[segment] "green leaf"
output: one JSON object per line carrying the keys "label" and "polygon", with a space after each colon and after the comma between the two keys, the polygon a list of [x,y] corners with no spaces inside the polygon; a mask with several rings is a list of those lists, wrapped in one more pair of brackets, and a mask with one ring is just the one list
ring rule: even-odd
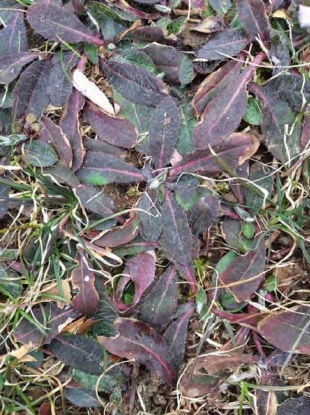
{"label": "green leaf", "polygon": [[194,75],[193,65],[192,60],[187,56],[189,55],[184,55],[184,56],[181,61],[179,71],[179,79],[182,86],[189,84],[193,79]]}
{"label": "green leaf", "polygon": [[14,298],[16,298],[20,296],[22,291],[22,287],[21,278],[17,273],[1,264],[0,265],[0,292],[4,294],[4,295],[8,295]]}
{"label": "green leaf", "polygon": [[98,60],[99,50],[97,46],[93,44],[86,44],[85,47],[85,51],[87,55],[89,60],[94,64],[97,64],[98,62]]}
{"label": "green leaf", "polygon": [[260,125],[262,120],[262,115],[260,107],[257,100],[253,97],[249,97],[248,99],[246,111],[243,117],[243,120],[252,125]]}
{"label": "green leaf", "polygon": [[243,252],[246,252],[254,248],[254,240],[251,238],[249,238],[243,234],[243,226],[245,226],[245,221],[243,225],[240,221],[232,219],[226,218],[222,224],[222,234],[229,246]]}
{"label": "green leaf", "polygon": [[268,292],[275,292],[277,288],[279,283],[278,279],[275,275],[271,275],[271,276],[267,278],[264,284],[264,289]]}
{"label": "green leaf", "polygon": [[213,275],[213,278],[218,278],[218,277],[232,262],[237,256],[236,252],[230,251],[220,259],[215,268],[215,271]]}
{"label": "green leaf", "polygon": [[243,222],[241,226],[241,231],[245,238],[249,239],[253,239],[255,231],[254,226],[252,222]]}
{"label": "green leaf", "polygon": [[116,59],[122,62],[128,63],[128,62],[136,65],[153,73],[155,73],[156,69],[153,61],[151,57],[141,50],[130,47],[123,49],[118,49],[122,56],[118,56]]}
{"label": "green leaf", "polygon": [[36,140],[28,144],[25,148],[25,152],[26,160],[31,164],[36,167],[47,167],[52,166],[58,161],[58,157],[54,149],[48,144],[40,140]]}
{"label": "green leaf", "polygon": [[172,21],[166,26],[170,34],[178,35],[179,34],[183,31],[185,23],[186,23],[186,17],[179,17]]}
{"label": "green leaf", "polygon": [[99,393],[100,392],[110,393],[113,392],[114,388],[124,383],[124,378],[121,372],[114,373],[111,371],[101,377],[98,384],[98,380],[99,376],[90,374],[83,371],[79,369],[73,369],[72,373],[73,379],[76,382],[86,389],[94,391],[97,389]]}
{"label": "green leaf", "polygon": [[177,149],[180,154],[188,154],[194,151],[195,149],[193,141],[193,134],[194,128],[196,124],[196,119],[192,115],[192,111],[193,109],[189,101],[185,101],[183,105],[179,107],[179,110],[181,118],[181,125],[179,130],[179,134],[177,146]]}
{"label": "green leaf", "polygon": [[208,316],[210,312],[209,307],[207,303],[207,295],[205,291],[202,287],[199,287],[197,292],[196,299],[196,308],[201,320],[204,321]]}

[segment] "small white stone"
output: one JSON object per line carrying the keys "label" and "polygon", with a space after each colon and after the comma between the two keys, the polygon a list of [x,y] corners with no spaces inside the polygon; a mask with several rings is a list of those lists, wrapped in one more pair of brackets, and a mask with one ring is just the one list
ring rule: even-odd
{"label": "small white stone", "polygon": [[84,281],[87,282],[91,279],[90,278],[89,276],[85,276]]}
{"label": "small white stone", "polygon": [[302,28],[310,28],[310,7],[302,5],[300,5],[299,8],[298,13],[298,17],[299,23]]}

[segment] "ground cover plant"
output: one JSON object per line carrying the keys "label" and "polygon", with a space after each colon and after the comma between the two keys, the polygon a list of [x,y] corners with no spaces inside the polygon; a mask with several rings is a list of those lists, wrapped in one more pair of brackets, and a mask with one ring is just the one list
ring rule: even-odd
{"label": "ground cover plant", "polygon": [[310,143],[309,76],[310,54],[310,5],[309,1],[264,0],[101,0],[1,0],[0,7],[0,362],[1,414],[257,414],[261,415],[308,414],[310,405],[309,385],[310,323],[308,270],[310,265],[309,214]]}

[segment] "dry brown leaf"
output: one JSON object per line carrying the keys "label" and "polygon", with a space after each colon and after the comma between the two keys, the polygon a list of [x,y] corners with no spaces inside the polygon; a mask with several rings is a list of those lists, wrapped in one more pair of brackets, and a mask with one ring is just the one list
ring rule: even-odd
{"label": "dry brown leaf", "polygon": [[60,297],[62,297],[66,300],[69,300],[67,301],[57,300],[56,303],[58,307],[58,308],[63,309],[71,300],[71,296],[69,280],[67,279],[65,280],[61,280],[61,286],[62,290],[59,290],[59,285],[56,283],[52,283],[45,287],[43,291],[41,292],[43,293]]}
{"label": "dry brown leaf", "polygon": [[36,348],[32,346],[22,345],[22,346],[6,354],[0,356],[0,361],[1,361],[10,356],[15,358],[19,360],[17,361],[24,362],[32,362],[36,360],[35,358],[27,354],[31,351],[35,349]]}
{"label": "dry brown leaf", "polygon": [[84,334],[88,332],[91,327],[95,324],[95,320],[88,318],[84,316],[71,323],[67,325],[64,331],[64,332],[69,333],[73,333]]}

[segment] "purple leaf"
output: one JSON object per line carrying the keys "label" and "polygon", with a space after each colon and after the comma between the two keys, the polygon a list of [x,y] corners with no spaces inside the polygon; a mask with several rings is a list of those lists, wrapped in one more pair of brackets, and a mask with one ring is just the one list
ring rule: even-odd
{"label": "purple leaf", "polygon": [[236,3],[239,16],[245,30],[251,39],[255,39],[258,35],[262,41],[266,42],[270,41],[270,26],[266,12],[265,5],[263,0],[237,0]]}
{"label": "purple leaf", "polygon": [[103,153],[107,153],[114,156],[121,158],[125,158],[125,153],[124,149],[122,149],[104,142],[100,141],[96,139],[87,138],[83,138],[83,143],[86,149],[90,151]]}
{"label": "purple leaf", "polygon": [[15,336],[17,341],[27,345],[32,345],[37,347],[43,344],[47,344],[63,330],[65,326],[70,323],[81,314],[71,308],[63,309],[59,309],[56,304],[51,302],[41,306],[37,306],[32,309],[32,313],[28,316],[36,320],[41,325],[41,329],[24,317],[17,326]]}
{"label": "purple leaf", "polygon": [[190,303],[180,307],[178,314],[181,312],[181,315],[177,319],[177,320],[171,323],[165,332],[164,336],[169,346],[169,350],[173,357],[173,363],[174,367],[179,368],[183,362],[184,358],[185,350],[185,344],[189,321],[195,309],[194,305]]}
{"label": "purple leaf", "polygon": [[59,162],[57,164],[51,167],[46,168],[42,173],[45,177],[47,175],[51,176],[56,179],[58,183],[63,184],[69,185],[71,187],[75,187],[79,185],[79,180],[74,174],[70,168],[66,167],[63,163]]}
{"label": "purple leaf", "polygon": [[38,56],[36,53],[24,52],[20,52],[22,53],[6,54],[0,58],[0,84],[9,84],[16,79],[22,70],[24,66],[34,60]]}
{"label": "purple leaf", "polygon": [[201,149],[207,149],[209,145],[213,146],[221,143],[223,138],[233,133],[237,128],[241,121],[247,105],[247,96],[246,85],[248,81],[248,77],[243,73],[238,76],[211,100],[206,107],[200,123],[195,127],[193,137],[196,148]]}
{"label": "purple leaf", "polygon": [[169,81],[177,83],[179,82],[179,73],[181,62],[184,56],[184,54],[175,48],[171,46],[163,45],[157,43],[153,43],[148,45],[143,48],[143,52],[147,53],[152,59],[156,66],[158,70],[165,73],[165,78]]}
{"label": "purple leaf", "polygon": [[310,90],[310,86],[309,82],[304,83],[304,79],[300,74],[296,73],[283,73],[285,74],[278,75],[272,79],[267,83],[268,88],[272,89],[277,96],[288,104],[292,110],[292,111],[297,113],[301,111],[304,105],[304,100],[309,100]]}
{"label": "purple leaf", "polygon": [[192,247],[192,234],[189,227],[186,214],[182,207],[176,202],[175,197],[172,193],[167,190],[166,189],[165,200],[162,206],[162,222],[163,220],[162,238],[160,242],[161,246],[164,250],[169,259],[173,259],[179,263],[185,265],[191,261],[191,255],[189,247]]}
{"label": "purple leaf", "polygon": [[79,114],[83,107],[85,102],[85,100],[82,94],[76,90],[74,90],[65,107],[63,113],[62,117],[59,124],[61,129],[69,141],[72,149],[73,154],[73,158],[72,169],[74,172],[82,166],[85,154],[83,143],[79,128],[80,127]]}
{"label": "purple leaf", "polygon": [[59,42],[64,41],[70,43],[86,42],[100,46],[104,43],[92,34],[87,27],[83,25],[79,19],[74,14],[64,7],[54,4],[48,1],[40,1],[29,8],[27,12],[27,18],[31,27],[37,33],[51,41]]}
{"label": "purple leaf", "polygon": [[123,118],[116,117],[112,117],[106,114],[96,106],[89,103],[84,111],[84,113],[86,120],[97,134],[99,139],[116,146],[129,149],[133,147],[138,137],[136,128],[127,120]]}
{"label": "purple leaf", "polygon": [[[139,302],[142,296],[147,289],[152,283],[154,281],[156,264],[155,259],[155,255],[154,251],[149,251],[151,252],[142,253],[131,258],[127,260],[123,273],[118,283],[115,295],[115,299],[117,304],[120,309],[125,310],[131,309],[135,305]],[[135,292],[132,304],[128,305],[123,303],[122,300],[123,294],[126,287],[131,280],[135,286]]]}
{"label": "purple leaf", "polygon": [[149,134],[149,138],[150,142],[149,147],[149,153],[152,157],[152,161],[156,168],[159,169],[166,167],[169,162],[175,148],[178,138],[178,133],[180,126],[180,119],[178,107],[175,102],[171,97],[168,97],[159,103],[154,112],[151,119]]}
{"label": "purple leaf", "polygon": [[277,312],[272,312],[260,322],[258,324],[258,332],[271,344],[282,351],[290,353],[300,353],[310,355],[310,336],[309,323],[310,319],[309,308],[306,306],[301,306],[295,310],[288,310]]}
{"label": "purple leaf", "polygon": [[15,7],[17,11],[12,11],[12,16],[9,17],[7,21],[5,21],[6,26],[0,32],[0,56],[7,54],[13,54],[28,51],[28,46],[27,33],[25,24],[24,19],[24,13],[20,10],[19,5],[15,4],[8,7],[10,9],[14,10]]}
{"label": "purple leaf", "polygon": [[287,399],[284,403],[283,402],[277,411],[277,415],[308,415],[309,411],[310,403],[310,398],[307,396],[299,396],[301,397]]}
{"label": "purple leaf", "polygon": [[222,60],[230,56],[235,56],[241,52],[248,44],[250,40],[246,34],[242,31],[234,29],[228,29],[218,33],[213,37],[198,51],[197,56],[198,60]]}
{"label": "purple leaf", "polygon": [[99,306],[99,296],[96,290],[95,285],[95,274],[91,269],[91,265],[83,251],[78,254],[78,267],[74,269],[71,276],[73,288],[78,288],[79,292],[72,300],[72,305],[75,310],[82,314],[87,314],[95,312]]}
{"label": "purple leaf", "polygon": [[[242,181],[237,179],[235,180],[234,180],[230,183],[230,187],[233,193],[237,199],[239,203],[244,205],[245,203],[245,198],[244,189],[242,185]],[[247,179],[249,176],[249,161],[246,161],[245,163],[235,169],[238,177]]]}
{"label": "purple leaf", "polygon": [[255,154],[259,146],[257,138],[253,135],[245,133],[235,133],[230,136],[223,139],[221,145],[213,149],[213,153],[209,150],[200,151],[199,150],[186,156],[174,167],[170,170],[169,175],[174,176],[184,173],[188,173],[192,172],[209,174],[216,173],[227,170],[232,170],[241,165],[254,154]]}
{"label": "purple leaf", "polygon": [[154,75],[143,69],[135,65],[111,60],[107,61],[101,60],[101,67],[108,80],[115,89],[119,93],[129,100],[137,104],[155,106],[168,94],[167,87],[163,81],[162,81]]}
{"label": "purple leaf", "polygon": [[287,129],[287,126],[292,126],[296,120],[295,115],[290,108],[287,103],[279,98],[276,93],[267,87],[262,88],[257,85],[253,85],[251,88],[256,95],[258,96],[262,103],[262,120],[261,127],[263,140],[269,150],[275,158],[284,162],[286,161],[300,152],[300,139],[297,122],[295,123],[295,127],[291,133],[291,134],[286,133]]}
{"label": "purple leaf", "polygon": [[48,61],[43,60],[41,61],[34,61],[23,71],[16,84],[13,93],[13,114],[16,119],[20,119],[25,115],[30,113],[38,117],[40,117],[44,109],[49,103],[49,99],[46,93],[46,87],[49,74],[50,66]]}
{"label": "purple leaf", "polygon": [[219,199],[214,195],[211,192],[204,197],[199,199],[189,211],[189,221],[192,230],[195,235],[198,236],[205,233],[210,226],[214,225],[217,219],[219,213],[220,205]]}
{"label": "purple leaf", "polygon": [[97,214],[102,217],[109,216],[113,214],[115,209],[114,204],[111,198],[100,189],[98,188],[86,185],[79,185],[75,190],[76,195],[84,209],[88,210]]}
{"label": "purple leaf", "polygon": [[196,288],[196,282],[193,274],[189,270],[193,257],[193,253],[191,249],[195,243],[195,239],[191,232],[188,222],[187,216],[184,210],[177,202],[174,195],[166,189],[165,200],[162,207],[162,221],[163,225],[161,238],[159,242],[161,247],[169,259],[180,265],[182,269],[187,269],[183,274],[188,280],[192,291],[195,292]]}
{"label": "purple leaf", "polygon": [[103,362],[103,350],[99,343],[91,338],[84,335],[72,334],[62,334],[53,340],[50,346],[52,353],[62,362],[70,366],[88,373],[99,375],[104,371]]}
{"label": "purple leaf", "polygon": [[120,159],[109,154],[97,153],[88,151],[86,155],[83,166],[77,173],[79,178],[85,183],[93,185],[105,185],[109,183],[127,183],[145,181],[145,177],[137,168],[130,165]]}
{"label": "purple leaf", "polygon": [[151,325],[155,329],[160,332],[165,328],[171,319],[177,308],[178,290],[178,281],[176,271],[174,267],[170,266],[156,281],[138,306],[138,318],[143,321]]}
{"label": "purple leaf", "polygon": [[175,378],[175,370],[172,365],[172,357],[165,339],[156,332],[148,325],[138,320],[127,318],[119,318],[113,323],[118,333],[115,337],[100,337],[99,340],[109,352],[122,358],[134,359],[138,362],[146,366],[151,372],[155,372],[159,374],[171,384]]}
{"label": "purple leaf", "polygon": [[161,233],[162,227],[162,221],[161,214],[159,210],[159,205],[157,200],[157,192],[150,189],[147,189],[143,194],[138,202],[137,207],[139,209],[137,212],[137,218],[139,230],[140,235],[147,241],[157,241]]}
{"label": "purple leaf", "polygon": [[138,28],[132,32],[133,39],[136,41],[145,42],[147,43],[152,42],[159,42],[159,43],[164,41],[164,34],[162,29],[158,27],[152,26],[143,26]]}
{"label": "purple leaf", "polygon": [[95,392],[86,389],[80,388],[66,388],[64,393],[65,397],[70,403],[76,407],[98,408],[102,407],[102,405],[98,400]]}
{"label": "purple leaf", "polygon": [[264,277],[264,272],[266,264],[266,250],[264,244],[264,240],[261,240],[253,251],[249,251],[246,255],[238,257],[232,261],[224,271],[220,273],[219,278],[222,283],[234,296],[237,302],[241,302],[249,300],[251,296],[259,287]]}
{"label": "purple leaf", "polygon": [[136,237],[138,233],[138,228],[136,219],[135,215],[128,220],[121,226],[115,227],[108,231],[101,237],[93,242],[98,246],[114,248],[128,243],[132,241]]}
{"label": "purple leaf", "polygon": [[72,83],[68,75],[73,68],[77,65],[79,59],[77,55],[70,51],[66,51],[64,52],[57,52],[53,57],[51,63],[51,69],[46,90],[48,95],[50,99],[51,104],[57,107],[63,107],[66,103],[70,96],[72,92]]}
{"label": "purple leaf", "polygon": [[72,150],[69,141],[60,128],[60,127],[53,123],[49,118],[44,116],[41,120],[43,127],[39,134],[40,139],[48,144],[53,146],[59,155],[59,159],[66,167],[71,168],[72,164]]}
{"label": "purple leaf", "polygon": [[217,95],[230,83],[239,75],[242,66],[242,62],[229,61],[219,69],[208,76],[206,78],[200,85],[193,99],[192,103],[198,116],[201,116],[205,109],[207,104]]}

